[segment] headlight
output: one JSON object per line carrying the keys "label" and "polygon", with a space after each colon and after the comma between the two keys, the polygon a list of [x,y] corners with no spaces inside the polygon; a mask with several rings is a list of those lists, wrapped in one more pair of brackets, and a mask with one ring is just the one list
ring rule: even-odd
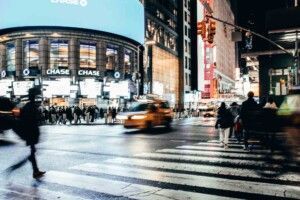
{"label": "headlight", "polygon": [[144,115],[135,115],[130,118],[132,119],[145,119],[147,117]]}
{"label": "headlight", "polygon": [[121,115],[117,115],[116,119],[117,118],[119,120],[125,120],[129,118],[126,116]]}

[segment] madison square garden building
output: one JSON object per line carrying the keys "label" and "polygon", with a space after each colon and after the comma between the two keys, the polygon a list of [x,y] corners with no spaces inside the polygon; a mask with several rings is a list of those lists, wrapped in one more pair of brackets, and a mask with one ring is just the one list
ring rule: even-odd
{"label": "madison square garden building", "polygon": [[46,104],[64,106],[77,104],[82,105],[107,105],[108,100],[114,106],[122,104],[134,96],[142,93],[143,72],[142,51],[141,47],[144,40],[144,9],[142,4],[137,0],[124,1],[116,0],[30,0],[22,1],[16,0],[0,1],[0,16],[2,20],[0,26],[0,96],[5,96],[13,98],[18,98],[26,95],[29,88],[35,85],[40,85],[43,89],[43,97]]}

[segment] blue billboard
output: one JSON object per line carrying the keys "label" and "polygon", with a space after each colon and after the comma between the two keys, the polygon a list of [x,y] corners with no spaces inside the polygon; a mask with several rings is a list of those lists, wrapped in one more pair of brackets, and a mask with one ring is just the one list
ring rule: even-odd
{"label": "blue billboard", "polygon": [[112,33],[132,39],[142,44],[144,40],[144,12],[143,5],[137,0],[0,0],[0,29],[34,26],[56,26],[65,27],[82,28]]}

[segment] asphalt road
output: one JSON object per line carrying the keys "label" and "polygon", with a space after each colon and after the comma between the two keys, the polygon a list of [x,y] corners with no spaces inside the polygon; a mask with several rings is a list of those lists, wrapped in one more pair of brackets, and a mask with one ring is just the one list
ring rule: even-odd
{"label": "asphalt road", "polygon": [[[234,198],[243,199],[300,199],[300,175],[293,167],[290,172],[274,178],[261,177],[256,171],[266,165],[263,155],[266,151],[256,146],[252,152],[245,152],[241,145],[232,140],[227,150],[223,149],[216,140],[218,136],[213,126],[215,120],[192,118],[175,121],[172,129],[156,128],[150,132],[146,132],[135,130],[126,130],[120,125],[102,125],[92,126],[81,125],[75,126],[61,125],[41,126],[42,136],[41,141],[38,145],[38,152],[37,157],[40,169],[47,171],[46,176],[38,181],[32,179],[31,167],[28,163],[8,176],[4,172],[0,176],[0,199],[152,199],[230,199]],[[0,140],[0,172],[29,154],[29,150],[12,132],[7,132]]]}

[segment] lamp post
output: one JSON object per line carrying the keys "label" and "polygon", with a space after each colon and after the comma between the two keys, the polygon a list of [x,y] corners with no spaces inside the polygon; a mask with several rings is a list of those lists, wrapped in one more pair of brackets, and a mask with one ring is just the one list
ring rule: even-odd
{"label": "lamp post", "polygon": [[148,45],[153,45],[157,43],[153,40],[146,40],[144,43],[137,46],[137,54],[138,52],[137,60],[138,68],[137,66],[138,73],[136,78],[137,86],[137,96],[141,95],[140,94],[140,83],[141,79],[140,78],[141,74],[140,71],[141,73],[140,60],[140,47],[143,46],[144,46],[146,49]]}

